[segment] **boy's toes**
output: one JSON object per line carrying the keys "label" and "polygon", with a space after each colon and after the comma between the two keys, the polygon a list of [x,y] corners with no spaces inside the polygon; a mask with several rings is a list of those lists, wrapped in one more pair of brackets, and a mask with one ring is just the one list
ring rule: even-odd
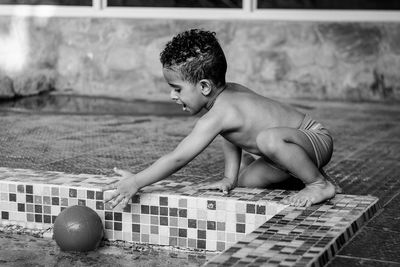
{"label": "boy's toes", "polygon": [[308,198],[304,197],[299,197],[295,195],[296,196],[293,196],[286,198],[281,201],[282,204],[288,205],[296,207],[308,207],[312,205],[312,200]]}
{"label": "boy's toes", "polygon": [[305,205],[307,201],[307,199],[303,198],[301,198],[296,201],[296,205],[297,207],[301,207],[305,206]]}
{"label": "boy's toes", "polygon": [[304,202],[302,198],[297,198],[293,200],[292,205],[292,206],[299,207],[303,206],[303,202]]}
{"label": "boy's toes", "polygon": [[311,206],[313,202],[312,201],[312,200],[308,198],[304,198],[301,202],[301,206],[303,207],[307,207]]}
{"label": "boy's toes", "polygon": [[289,200],[288,205],[292,206],[296,206],[298,205],[297,203],[299,199],[294,197],[294,196],[290,197]]}
{"label": "boy's toes", "polygon": [[335,186],[335,193],[339,194],[343,193],[343,190],[340,186],[336,185]]}
{"label": "boy's toes", "polygon": [[291,201],[291,197],[287,197],[283,199],[282,198],[281,203],[286,205],[290,205]]}
{"label": "boy's toes", "polygon": [[297,207],[298,205],[299,199],[295,198],[292,198],[289,204],[289,205]]}

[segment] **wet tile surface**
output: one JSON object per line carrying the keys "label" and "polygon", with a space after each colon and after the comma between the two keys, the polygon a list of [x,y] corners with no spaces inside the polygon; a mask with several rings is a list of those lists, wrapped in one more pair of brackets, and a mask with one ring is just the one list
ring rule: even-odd
{"label": "wet tile surface", "polygon": [[[383,208],[383,210],[372,220],[368,223],[368,227],[370,227],[379,230],[392,231],[396,232],[400,235],[400,213],[398,208],[393,209]],[[398,207],[400,204],[398,203],[397,204]]]}
{"label": "wet tile surface", "polygon": [[369,259],[361,258],[357,258],[339,255],[334,258],[335,259],[326,266],[331,267],[399,267],[400,263],[385,261]]}
{"label": "wet tile surface", "polygon": [[109,267],[114,267],[133,266],[137,267],[160,266],[161,263],[164,266],[199,266],[216,253],[202,253],[191,251],[184,251],[172,248],[168,249],[157,248],[144,245],[136,245],[126,246],[121,242],[117,243],[110,247],[108,243],[101,244],[100,248],[96,251],[79,253],[65,252],[61,251],[54,240],[47,238],[40,238],[25,234],[15,234],[14,230],[2,229],[3,231],[0,236],[0,265],[3,267],[40,266],[68,266],[90,267],[94,266]]}
{"label": "wet tile surface", "polygon": [[373,259],[383,261],[387,261],[400,263],[400,232],[385,230],[376,229],[371,227],[367,226],[361,230],[358,235],[356,235],[352,241],[348,244],[340,251],[339,255],[343,255],[353,257],[369,259]]}

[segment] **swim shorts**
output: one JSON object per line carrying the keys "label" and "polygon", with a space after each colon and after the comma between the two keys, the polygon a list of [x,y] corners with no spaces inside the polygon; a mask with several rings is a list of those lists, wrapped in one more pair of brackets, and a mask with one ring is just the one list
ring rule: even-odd
{"label": "swim shorts", "polygon": [[329,132],[322,124],[317,122],[311,118],[308,114],[306,114],[299,128],[299,130],[303,132],[309,139],[313,146],[317,161],[317,167],[320,168],[324,166],[328,163],[331,158],[333,151],[333,140]]}

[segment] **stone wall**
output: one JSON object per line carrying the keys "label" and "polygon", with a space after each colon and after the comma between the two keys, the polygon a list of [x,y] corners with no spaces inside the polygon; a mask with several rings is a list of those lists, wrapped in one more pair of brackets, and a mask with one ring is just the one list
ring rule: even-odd
{"label": "stone wall", "polygon": [[275,97],[295,97],[319,99],[360,100],[373,100],[388,101],[400,99],[400,23],[344,23],[310,22],[248,21],[142,20],[134,19],[86,18],[30,18],[0,17],[0,90],[4,96],[16,95],[25,95],[51,89],[87,95],[100,95],[114,97],[168,100],[169,90],[163,79],[159,59],[159,53],[166,42],[175,34],[183,30],[196,27],[215,31],[225,51],[228,62],[227,80],[242,83],[264,95]]}

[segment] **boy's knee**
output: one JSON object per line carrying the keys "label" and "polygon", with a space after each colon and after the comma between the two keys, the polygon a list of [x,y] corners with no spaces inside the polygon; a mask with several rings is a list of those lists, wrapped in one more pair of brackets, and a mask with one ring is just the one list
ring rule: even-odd
{"label": "boy's knee", "polygon": [[256,143],[260,151],[264,154],[269,157],[273,157],[275,155],[281,150],[281,146],[283,141],[282,136],[276,131],[272,130],[268,130],[260,133],[256,138]]}

